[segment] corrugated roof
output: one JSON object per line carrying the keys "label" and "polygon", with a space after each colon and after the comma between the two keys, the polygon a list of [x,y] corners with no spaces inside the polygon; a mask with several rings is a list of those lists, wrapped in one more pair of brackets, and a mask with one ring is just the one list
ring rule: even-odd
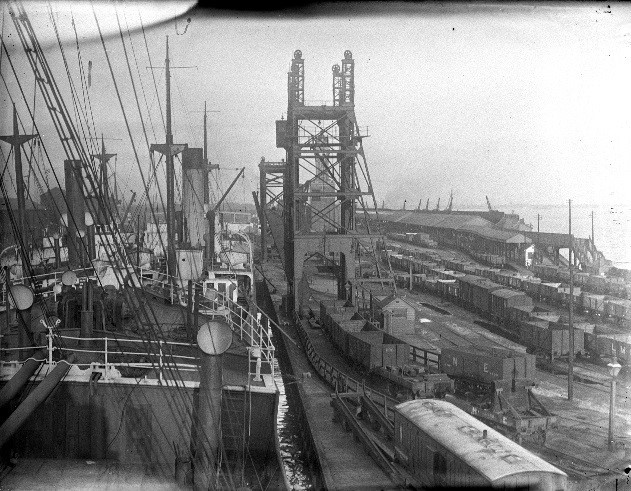
{"label": "corrugated roof", "polygon": [[[528,472],[541,472],[563,476],[568,476],[563,472],[488,426],[459,408],[448,402],[436,399],[432,400],[413,400],[395,406],[396,411],[416,425],[431,438],[450,450],[466,463],[477,470],[491,482],[495,482],[512,475]],[[487,431],[486,439],[483,436],[483,430]]]}
{"label": "corrugated roof", "polygon": [[527,238],[524,234],[508,230],[503,230],[485,227],[473,226],[469,225],[459,226],[460,230],[465,230],[485,238],[493,240],[503,241],[507,243],[532,243],[531,239]]}

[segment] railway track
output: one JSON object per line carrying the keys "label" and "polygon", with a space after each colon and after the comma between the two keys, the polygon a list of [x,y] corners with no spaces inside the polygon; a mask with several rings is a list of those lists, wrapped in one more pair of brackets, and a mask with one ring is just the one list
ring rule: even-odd
{"label": "railway track", "polygon": [[614,479],[617,477],[626,477],[625,473],[617,471],[586,461],[568,453],[564,452],[531,442],[522,445],[534,453],[535,453],[545,460],[567,473],[573,481],[583,481],[587,479],[594,479],[596,478],[604,480]]}

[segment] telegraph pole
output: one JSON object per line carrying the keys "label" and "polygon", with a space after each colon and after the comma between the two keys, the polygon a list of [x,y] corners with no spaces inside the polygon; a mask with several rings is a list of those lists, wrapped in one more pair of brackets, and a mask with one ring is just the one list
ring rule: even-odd
{"label": "telegraph pole", "polygon": [[569,293],[570,297],[569,306],[569,345],[568,368],[568,400],[573,400],[573,369],[574,347],[573,307],[573,250],[572,226],[571,205],[571,198],[568,203],[569,205],[569,277]]}

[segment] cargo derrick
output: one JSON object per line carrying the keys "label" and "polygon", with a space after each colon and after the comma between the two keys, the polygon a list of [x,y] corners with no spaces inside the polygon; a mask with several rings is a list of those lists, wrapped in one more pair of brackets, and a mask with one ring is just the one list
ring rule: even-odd
{"label": "cargo derrick", "polygon": [[306,257],[319,257],[332,264],[337,277],[338,299],[352,299],[352,289],[361,279],[356,278],[355,256],[361,238],[374,238],[369,234],[359,234],[356,227],[355,208],[357,204],[363,206],[363,195],[369,195],[375,201],[362,147],[362,138],[366,135],[360,135],[354,112],[354,61],[350,51],[345,51],[341,67],[333,66],[333,105],[306,105],[304,97],[304,62],[301,51],[295,50],[288,78],[288,102],[287,119],[276,121],[277,147],[286,149],[287,155],[283,181],[284,265],[287,282],[287,310],[298,310],[300,305],[299,293]]}

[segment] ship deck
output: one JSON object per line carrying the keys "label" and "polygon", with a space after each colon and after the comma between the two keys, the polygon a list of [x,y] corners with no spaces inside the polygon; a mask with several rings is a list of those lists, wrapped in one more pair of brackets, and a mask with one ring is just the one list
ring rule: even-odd
{"label": "ship deck", "polygon": [[179,485],[173,480],[147,472],[146,466],[126,463],[114,460],[52,459],[32,459],[28,458],[18,460],[15,466],[2,477],[2,489],[57,490],[87,490],[150,489],[157,491],[162,490],[189,489]]}

